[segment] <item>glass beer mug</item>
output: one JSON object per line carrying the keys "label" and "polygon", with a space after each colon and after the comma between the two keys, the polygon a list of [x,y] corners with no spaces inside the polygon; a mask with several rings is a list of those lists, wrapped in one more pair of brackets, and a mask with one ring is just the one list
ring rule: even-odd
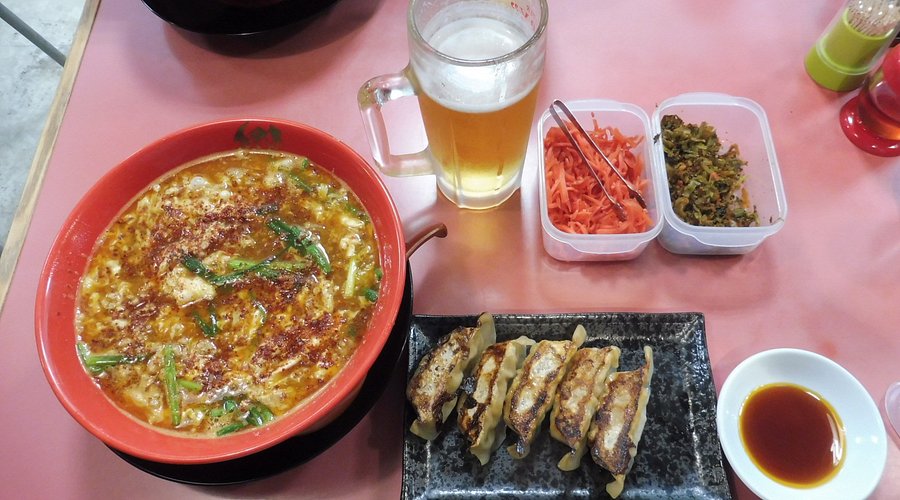
{"label": "glass beer mug", "polygon": [[[376,165],[386,174],[396,176],[434,174],[440,191],[460,208],[482,209],[497,206],[510,197],[519,186],[544,64],[548,8],[546,0],[411,0],[408,12],[407,24],[410,58],[408,66],[402,72],[372,78],[359,90],[358,101]],[[417,96],[428,143],[426,149],[417,153],[394,155],[389,152],[387,133],[381,108],[386,102],[412,95]]]}

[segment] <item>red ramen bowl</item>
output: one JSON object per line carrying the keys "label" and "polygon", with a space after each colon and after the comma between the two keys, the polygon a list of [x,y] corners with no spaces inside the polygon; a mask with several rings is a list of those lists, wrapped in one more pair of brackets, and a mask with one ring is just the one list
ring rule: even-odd
{"label": "red ramen bowl", "polygon": [[[221,121],[194,126],[162,138],[129,157],[106,174],[81,200],[65,222],[51,249],[41,275],[36,305],[36,340],[43,369],[51,387],[62,404],[80,424],[110,447],[136,457],[161,463],[194,464],[219,462],[249,455],[272,446],[291,437],[318,429],[339,415],[352,401],[389,336],[402,301],[406,279],[406,248],[401,225],[394,203],[381,179],[363,158],[342,142],[321,131],[305,125],[280,120],[249,119]],[[295,409],[264,426],[220,437],[195,437],[155,428],[119,409],[103,392],[84,368],[77,352],[75,319],[77,291],[97,240],[132,200],[156,180],[185,163],[214,153],[235,150],[242,147],[276,150],[303,155],[344,181],[357,196],[369,214],[375,230],[383,273],[377,301],[367,328],[356,351],[341,371],[321,389]]]}

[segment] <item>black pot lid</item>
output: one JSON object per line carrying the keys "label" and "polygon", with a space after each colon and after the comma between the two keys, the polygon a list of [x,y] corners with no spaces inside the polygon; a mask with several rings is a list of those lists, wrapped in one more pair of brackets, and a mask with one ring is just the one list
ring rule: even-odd
{"label": "black pot lid", "polygon": [[334,4],[338,0],[142,0],[160,18],[180,28],[197,33],[215,35],[243,35],[263,32],[287,26],[308,18]]}

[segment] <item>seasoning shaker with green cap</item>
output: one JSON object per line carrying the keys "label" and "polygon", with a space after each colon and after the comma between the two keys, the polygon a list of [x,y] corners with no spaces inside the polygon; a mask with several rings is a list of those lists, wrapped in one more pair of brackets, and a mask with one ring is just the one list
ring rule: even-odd
{"label": "seasoning shaker with green cap", "polygon": [[809,52],[805,61],[806,70],[812,79],[825,88],[837,91],[848,91],[859,87],[887,49],[900,28],[900,0],[850,0],[838,12],[828,27]]}

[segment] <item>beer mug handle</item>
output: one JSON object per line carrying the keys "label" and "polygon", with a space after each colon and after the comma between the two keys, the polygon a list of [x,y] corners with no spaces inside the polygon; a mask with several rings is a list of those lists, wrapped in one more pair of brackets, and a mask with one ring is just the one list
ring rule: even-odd
{"label": "beer mug handle", "polygon": [[381,107],[391,101],[415,95],[415,89],[403,72],[375,77],[366,82],[360,89],[358,93],[358,102],[362,116],[367,136],[376,164],[385,174],[393,176],[413,176],[433,173],[433,162],[427,148],[415,153],[396,155],[390,153],[388,136]]}

